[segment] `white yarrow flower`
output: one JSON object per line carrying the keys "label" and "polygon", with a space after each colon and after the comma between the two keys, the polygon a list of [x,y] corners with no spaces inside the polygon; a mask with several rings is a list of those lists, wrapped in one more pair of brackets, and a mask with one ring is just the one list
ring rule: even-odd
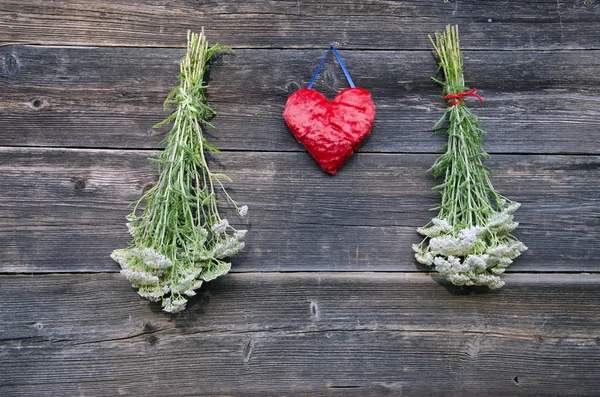
{"label": "white yarrow flower", "polygon": [[184,310],[186,306],[187,300],[182,296],[178,296],[174,297],[172,296],[163,300],[163,310],[172,314],[180,312]]}
{"label": "white yarrow flower", "polygon": [[123,269],[120,273],[128,279],[133,284],[139,286],[146,286],[153,285],[158,283],[158,277],[141,271],[137,271],[128,269]]}
{"label": "white yarrow flower", "polygon": [[227,228],[229,225],[229,223],[227,219],[223,219],[211,227],[212,232],[215,234],[223,234],[226,232]]}
{"label": "white yarrow flower", "polygon": [[422,235],[430,237],[437,237],[443,234],[446,234],[452,231],[452,227],[446,219],[433,218],[432,220],[433,226],[418,228],[417,231]]}
{"label": "white yarrow flower", "polygon": [[173,266],[173,264],[171,260],[165,256],[148,247],[142,249],[139,255],[145,265],[151,268],[156,269],[162,269],[169,268]]}
{"label": "white yarrow flower", "polygon": [[422,253],[416,252],[415,257],[419,263],[430,266],[433,264],[433,259],[434,259],[430,252]]}
{"label": "white yarrow flower", "polygon": [[488,263],[489,255],[475,255],[473,254],[468,256],[465,262],[475,273],[480,273],[485,271],[488,267]]}
{"label": "white yarrow flower", "polygon": [[132,237],[135,237],[136,235],[135,229],[132,223],[128,222],[127,224],[126,222],[126,226],[128,230],[128,231]]}

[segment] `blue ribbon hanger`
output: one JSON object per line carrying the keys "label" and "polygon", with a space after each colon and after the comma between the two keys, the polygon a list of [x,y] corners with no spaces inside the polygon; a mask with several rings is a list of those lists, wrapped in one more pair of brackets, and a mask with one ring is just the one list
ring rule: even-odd
{"label": "blue ribbon hanger", "polygon": [[351,88],[355,88],[353,81],[341,58],[339,54],[333,45],[326,51],[326,52],[320,63],[309,84],[307,88],[311,89],[330,51],[333,51],[342,69]]}

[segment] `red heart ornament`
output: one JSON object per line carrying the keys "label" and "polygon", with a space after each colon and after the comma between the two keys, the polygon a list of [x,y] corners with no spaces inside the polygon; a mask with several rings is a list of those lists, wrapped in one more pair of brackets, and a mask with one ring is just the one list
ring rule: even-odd
{"label": "red heart ornament", "polygon": [[375,108],[369,92],[361,88],[350,88],[342,90],[331,103],[320,93],[313,89],[305,88],[292,94],[288,99],[283,115],[286,122],[294,135],[312,155],[324,171],[334,174],[361,144],[363,140],[370,132],[375,116]]}

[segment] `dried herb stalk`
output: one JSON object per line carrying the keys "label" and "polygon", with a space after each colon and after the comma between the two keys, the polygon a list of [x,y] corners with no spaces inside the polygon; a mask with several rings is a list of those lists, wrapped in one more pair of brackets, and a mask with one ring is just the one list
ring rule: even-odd
{"label": "dried herb stalk", "polygon": [[[173,103],[177,110],[158,126],[174,121],[173,127],[164,142],[165,150],[153,160],[157,162],[159,169],[159,180],[136,204],[134,211],[127,217],[129,230],[133,238],[130,248],[115,250],[110,256],[122,266],[121,273],[130,280],[141,296],[153,301],[162,300],[163,311],[174,313],[185,309],[188,296],[193,296],[203,281],[209,281],[228,272],[231,265],[226,259],[234,255],[244,247],[245,230],[235,230],[220,214],[216,193],[220,193],[244,216],[248,210],[246,206],[238,206],[223,188],[222,181],[229,180],[226,175],[210,172],[207,162],[207,153],[219,152],[217,148],[205,139],[204,131],[215,112],[207,106],[205,92],[205,74],[209,68],[209,61],[216,54],[229,49],[218,44],[209,47],[203,31],[199,34],[188,32],[187,52],[180,62],[179,84],[168,96],[165,102],[165,109]],[[139,216],[138,208],[141,204],[146,206]]]}
{"label": "dried herb stalk", "polygon": [[444,115],[433,128],[436,133],[449,135],[444,155],[440,156],[430,170],[435,178],[444,176],[444,182],[435,188],[441,192],[442,198],[438,215],[427,225],[416,230],[426,238],[419,244],[413,246],[418,262],[435,268],[444,277],[456,285],[483,285],[493,288],[501,288],[505,283],[499,276],[527,247],[510,233],[519,225],[513,221],[513,214],[521,205],[504,197],[495,190],[490,180],[489,171],[482,163],[482,159],[489,157],[482,148],[482,135],[486,133],[481,129],[478,119],[464,103],[463,98],[470,95],[478,96],[464,84],[462,60],[457,27],[447,26],[445,34],[436,33],[434,38],[430,37],[444,80],[433,79],[443,86],[443,94],[449,105]]}

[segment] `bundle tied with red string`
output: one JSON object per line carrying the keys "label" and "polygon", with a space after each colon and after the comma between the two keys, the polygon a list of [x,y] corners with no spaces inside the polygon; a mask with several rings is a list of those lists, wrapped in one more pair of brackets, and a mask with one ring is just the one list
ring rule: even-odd
{"label": "bundle tied with red string", "polygon": [[[324,171],[334,174],[354,152],[361,144],[364,138],[370,133],[375,115],[375,108],[369,92],[361,88],[356,87],[337,50],[332,45],[327,51],[307,88],[301,89],[289,96],[283,115],[285,120],[290,129],[299,142],[303,144]],[[334,53],[348,81],[350,88],[344,89],[331,102],[317,90],[311,89],[330,51]]]}
{"label": "bundle tied with red string", "polygon": [[463,98],[468,96],[472,96],[477,98],[478,100],[479,98],[480,103],[483,103],[483,100],[481,96],[477,94],[477,90],[478,89],[475,88],[455,94],[448,94],[443,97],[444,100],[455,100],[448,105],[451,107],[461,104],[464,104]]}
{"label": "bundle tied with red string", "polygon": [[443,86],[443,98],[448,106],[444,114],[434,127],[435,133],[448,135],[445,152],[430,169],[434,177],[444,177],[444,182],[435,188],[441,192],[442,200],[436,209],[440,212],[425,226],[416,230],[424,237],[420,244],[413,245],[416,259],[419,263],[432,267],[452,283],[458,285],[482,285],[491,288],[501,288],[505,282],[499,277],[516,257],[528,248],[511,234],[518,225],[513,219],[513,214],[521,205],[504,197],[492,186],[487,168],[483,166],[482,159],[490,156],[483,150],[482,139],[483,131],[478,120],[465,103],[466,98],[473,97],[484,103],[476,88],[469,89],[465,86],[457,27],[447,26],[444,35],[436,32],[435,39],[430,36],[444,79],[432,79]]}

